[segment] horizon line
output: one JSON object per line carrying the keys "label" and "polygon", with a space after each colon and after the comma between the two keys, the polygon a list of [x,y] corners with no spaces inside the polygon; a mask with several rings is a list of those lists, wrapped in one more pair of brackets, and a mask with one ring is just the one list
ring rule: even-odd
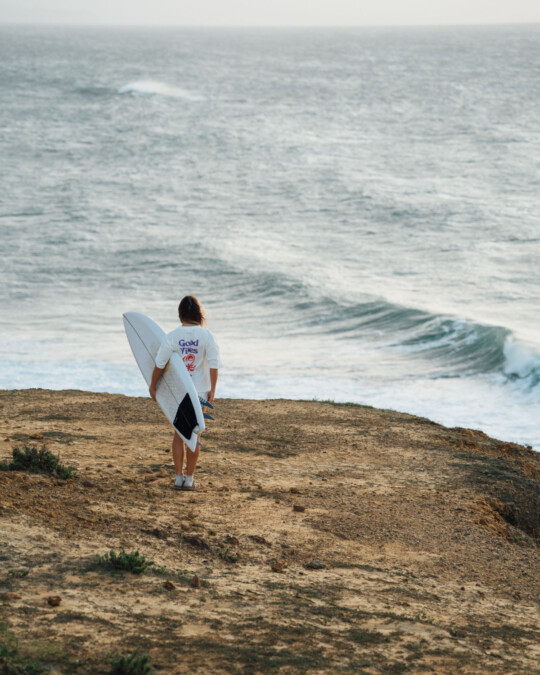
{"label": "horizon line", "polygon": [[254,24],[207,24],[155,23],[124,23],[118,22],[84,23],[69,21],[61,22],[45,21],[40,22],[20,21],[0,21],[0,27],[64,27],[87,28],[182,28],[205,29],[258,29],[341,29],[378,28],[457,28],[527,26],[540,26],[540,20],[534,21],[487,22],[483,23],[476,22],[470,23],[404,23],[388,24],[382,23],[360,24],[270,24],[266,25]]}

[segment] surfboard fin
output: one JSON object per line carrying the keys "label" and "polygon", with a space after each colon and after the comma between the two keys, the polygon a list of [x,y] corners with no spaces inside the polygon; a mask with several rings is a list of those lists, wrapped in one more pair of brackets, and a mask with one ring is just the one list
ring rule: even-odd
{"label": "surfboard fin", "polygon": [[203,413],[203,415],[204,419],[212,421],[215,421],[215,418],[212,416],[206,413]]}
{"label": "surfboard fin", "polygon": [[206,407],[207,407],[213,410],[214,408],[214,406],[205,399],[203,397],[199,396],[199,400],[201,404],[201,406]]}

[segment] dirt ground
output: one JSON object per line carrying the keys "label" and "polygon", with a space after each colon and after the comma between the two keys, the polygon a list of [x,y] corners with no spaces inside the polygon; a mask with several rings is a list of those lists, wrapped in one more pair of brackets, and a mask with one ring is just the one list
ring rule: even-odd
{"label": "dirt ground", "polygon": [[[447,428],[418,417],[365,407],[318,402],[218,400],[214,422],[204,434],[195,493],[173,490],[172,429],[151,399],[72,391],[25,390],[0,392],[0,460],[11,460],[12,448],[44,444],[77,472],[68,480],[16,471],[0,471],[0,663],[2,672],[109,673],[111,655],[147,654],[157,673],[540,673],[540,454],[518,445],[498,442],[477,431]],[[96,563],[98,555],[120,550],[140,552],[156,564],[143,574],[108,570]],[[49,605],[50,596],[59,596],[60,604]]]}

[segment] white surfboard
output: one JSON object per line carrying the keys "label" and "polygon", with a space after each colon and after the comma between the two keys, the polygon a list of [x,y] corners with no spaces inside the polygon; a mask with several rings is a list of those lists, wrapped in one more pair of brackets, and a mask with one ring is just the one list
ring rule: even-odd
{"label": "white surfboard", "polygon": [[[196,450],[197,437],[205,428],[204,417],[198,395],[186,366],[177,352],[173,352],[166,369],[156,386],[156,399],[167,418],[191,450]],[[152,319],[138,312],[125,312],[123,316],[124,325],[129,343],[136,361],[146,382],[150,385],[155,363],[155,357],[166,334]]]}

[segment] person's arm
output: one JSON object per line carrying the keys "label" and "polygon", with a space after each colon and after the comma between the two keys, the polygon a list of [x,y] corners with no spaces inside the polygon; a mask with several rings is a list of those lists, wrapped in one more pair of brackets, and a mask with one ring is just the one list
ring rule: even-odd
{"label": "person's arm", "polygon": [[[155,367],[153,371],[151,382],[149,388],[150,395],[155,402],[156,400],[156,388],[159,380],[166,368],[173,351],[173,347],[168,336],[165,336],[155,357]],[[159,364],[162,364],[162,368]]]}
{"label": "person's arm", "polygon": [[165,368],[160,368],[155,366],[152,376],[151,385],[150,383],[149,391],[150,395],[155,402],[156,400],[156,390],[157,384],[160,378],[165,370]]}
{"label": "person's arm", "polygon": [[216,387],[218,378],[218,370],[221,366],[221,363],[219,355],[219,349],[212,333],[208,330],[208,337],[209,337],[206,349],[206,354],[208,361],[211,387],[208,393],[208,399],[209,403],[213,403],[215,396]]}
{"label": "person's arm", "polygon": [[212,404],[215,398],[215,393],[218,377],[218,368],[210,368],[210,374],[211,388],[208,394],[208,402]]}

